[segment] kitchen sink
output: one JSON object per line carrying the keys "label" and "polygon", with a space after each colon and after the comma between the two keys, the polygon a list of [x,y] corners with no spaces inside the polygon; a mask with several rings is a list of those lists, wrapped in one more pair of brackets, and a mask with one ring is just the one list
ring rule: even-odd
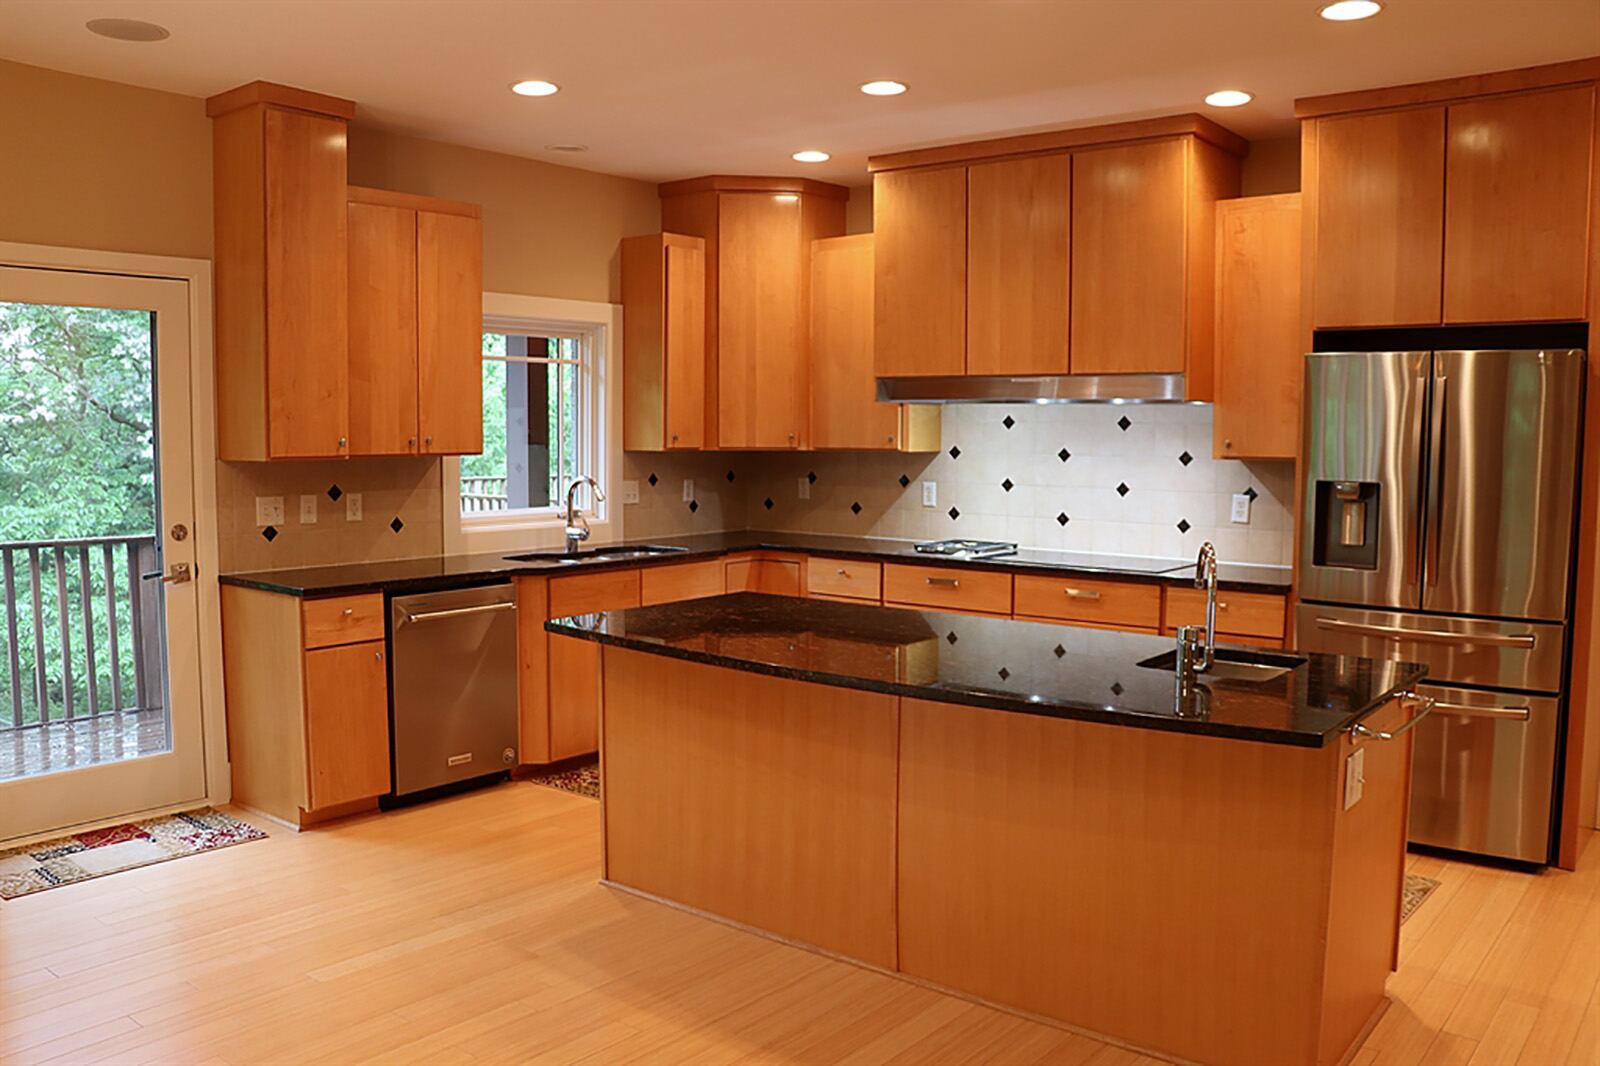
{"label": "kitchen sink", "polygon": [[[1203,684],[1208,681],[1223,680],[1262,683],[1280,678],[1307,662],[1306,657],[1226,648],[1217,648],[1211,670],[1196,675],[1196,680]],[[1138,666],[1171,672],[1175,671],[1177,651],[1173,650],[1139,662]]]}
{"label": "kitchen sink", "polygon": [[537,552],[512,555],[504,557],[507,561],[570,564],[588,562],[629,561],[688,551],[686,547],[647,545],[618,545],[581,550],[576,552],[558,551]]}

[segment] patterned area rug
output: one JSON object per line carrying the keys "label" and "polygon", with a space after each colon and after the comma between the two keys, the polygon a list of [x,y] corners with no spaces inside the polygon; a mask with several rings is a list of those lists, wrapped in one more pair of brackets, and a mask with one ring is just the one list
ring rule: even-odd
{"label": "patterned area rug", "polygon": [[1401,922],[1405,922],[1439,886],[1439,881],[1416,875],[1406,874],[1404,880],[1401,916]]}
{"label": "patterned area rug", "polygon": [[42,842],[0,853],[0,899],[13,899],[44,890],[266,837],[266,832],[208,807],[195,811],[109,827]]}
{"label": "patterned area rug", "polygon": [[576,794],[595,800],[600,799],[600,776],[598,760],[590,760],[563,764],[536,774],[528,778],[532,783]]}

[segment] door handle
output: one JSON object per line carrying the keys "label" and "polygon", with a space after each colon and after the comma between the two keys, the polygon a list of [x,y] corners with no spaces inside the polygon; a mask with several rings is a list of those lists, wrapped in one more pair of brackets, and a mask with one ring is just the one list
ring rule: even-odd
{"label": "door handle", "polygon": [[516,610],[515,602],[501,602],[460,608],[447,609],[413,614],[408,613],[403,616],[403,620],[410,623],[476,614],[509,610]]}
{"label": "door handle", "polygon": [[1433,449],[1433,466],[1428,486],[1430,516],[1426,523],[1426,552],[1425,565],[1427,586],[1431,588],[1438,586],[1441,557],[1442,517],[1444,502],[1444,473],[1446,466],[1446,445],[1449,426],[1446,409],[1449,378],[1441,371],[1434,376],[1432,445]]}
{"label": "door handle", "polygon": [[1463,634],[1424,630],[1371,623],[1358,623],[1323,617],[1318,617],[1315,624],[1321,629],[1342,631],[1400,641],[1408,640],[1423,643],[1482,645],[1531,649],[1536,648],[1536,636],[1529,634],[1518,635],[1502,634]]}
{"label": "door handle", "polygon": [[163,584],[178,584],[190,582],[194,576],[190,563],[174,563],[164,575],[159,570],[140,574],[141,580],[153,580],[159,578]]}

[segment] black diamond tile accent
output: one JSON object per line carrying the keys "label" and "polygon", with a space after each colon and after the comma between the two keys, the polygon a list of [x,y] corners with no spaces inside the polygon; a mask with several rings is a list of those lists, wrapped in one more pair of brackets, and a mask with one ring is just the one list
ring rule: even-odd
{"label": "black diamond tile accent", "polygon": [[1125,690],[1121,684],[1119,682],[1112,684],[1110,691],[1116,696],[1121,696]]}
{"label": "black diamond tile accent", "polygon": [[697,512],[699,508],[698,502],[695,500],[691,500],[688,507],[691,513]]}
{"label": "black diamond tile accent", "polygon": [[1003,667],[997,672],[997,676],[1003,681],[1008,680],[1010,675],[1008,668]]}
{"label": "black diamond tile accent", "polygon": [[1177,527],[1181,533],[1187,533],[1192,528],[1189,522],[1185,519],[1182,519],[1177,523]]}
{"label": "black diamond tile accent", "polygon": [[1117,424],[1121,430],[1125,432],[1130,428],[1132,424],[1128,417],[1124,415],[1119,419]]}
{"label": "black diamond tile accent", "polygon": [[1191,453],[1186,450],[1178,458],[1178,460],[1185,468],[1195,460]]}
{"label": "black diamond tile accent", "polygon": [[953,645],[958,642],[958,635],[952,630],[947,636],[946,640],[949,644]]}
{"label": "black diamond tile accent", "polygon": [[734,482],[735,478],[735,474],[733,470],[729,469],[726,474],[726,480],[730,483]]}
{"label": "black diamond tile accent", "polygon": [[1066,463],[1071,457],[1071,453],[1066,448],[1062,448],[1057,454],[1057,456],[1061,462]]}
{"label": "black diamond tile accent", "polygon": [[853,502],[850,508],[853,514],[859,515],[862,509],[861,505],[857,502]]}
{"label": "black diamond tile accent", "polygon": [[953,506],[947,513],[952,520],[955,520],[959,518],[960,514],[959,510]]}
{"label": "black diamond tile accent", "polygon": [[651,473],[647,479],[649,484],[653,487],[658,484],[658,478],[655,473]]}
{"label": "black diamond tile accent", "polygon": [[764,500],[763,506],[769,511],[773,509],[775,505],[774,501],[769,497]]}
{"label": "black diamond tile accent", "polygon": [[1016,424],[1014,419],[1008,415],[1002,420],[1002,425],[1008,430],[1012,428]]}
{"label": "black diamond tile accent", "polygon": [[1120,496],[1125,497],[1131,490],[1129,486],[1124,482],[1118,485],[1116,490]]}
{"label": "black diamond tile accent", "polygon": [[1058,659],[1065,656],[1066,651],[1062,645],[1058,644],[1053,650],[1053,653]]}
{"label": "black diamond tile accent", "polygon": [[808,483],[814,484],[817,480],[817,476],[814,471],[812,472],[808,472],[807,477]]}
{"label": "black diamond tile accent", "polygon": [[404,522],[397,516],[394,517],[389,525],[393,532],[397,534],[401,532],[404,527]]}
{"label": "black diamond tile accent", "polygon": [[343,490],[335,483],[328,489],[326,493],[330,500],[337,502],[344,494]]}
{"label": "black diamond tile accent", "polygon": [[1008,478],[1007,478],[1001,482],[1001,486],[1008,494],[1014,487],[1014,483]]}
{"label": "black diamond tile accent", "polygon": [[268,525],[261,532],[262,537],[270,543],[278,536],[278,532],[275,527]]}
{"label": "black diamond tile accent", "polygon": [[1253,502],[1257,499],[1259,495],[1253,486],[1246,489],[1243,494],[1249,497]]}
{"label": "black diamond tile accent", "polygon": [[961,451],[958,446],[952,446],[949,450],[949,454],[952,459],[957,459],[961,456]]}
{"label": "black diamond tile accent", "polygon": [[902,474],[898,480],[898,482],[903,489],[908,486],[910,482],[909,476]]}
{"label": "black diamond tile accent", "polygon": [[1059,525],[1063,527],[1069,523],[1070,518],[1066,513],[1062,512],[1055,517]]}

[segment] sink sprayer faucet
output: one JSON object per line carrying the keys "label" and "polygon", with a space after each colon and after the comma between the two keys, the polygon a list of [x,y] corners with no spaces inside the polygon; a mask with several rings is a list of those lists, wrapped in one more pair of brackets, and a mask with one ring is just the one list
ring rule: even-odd
{"label": "sink sprayer faucet", "polygon": [[588,523],[582,514],[575,509],[575,493],[582,485],[587,484],[591,487],[596,504],[604,502],[606,498],[600,486],[593,478],[586,475],[579,475],[570,484],[567,492],[565,517],[566,549],[567,553],[576,553],[580,544],[588,539],[591,533]]}

